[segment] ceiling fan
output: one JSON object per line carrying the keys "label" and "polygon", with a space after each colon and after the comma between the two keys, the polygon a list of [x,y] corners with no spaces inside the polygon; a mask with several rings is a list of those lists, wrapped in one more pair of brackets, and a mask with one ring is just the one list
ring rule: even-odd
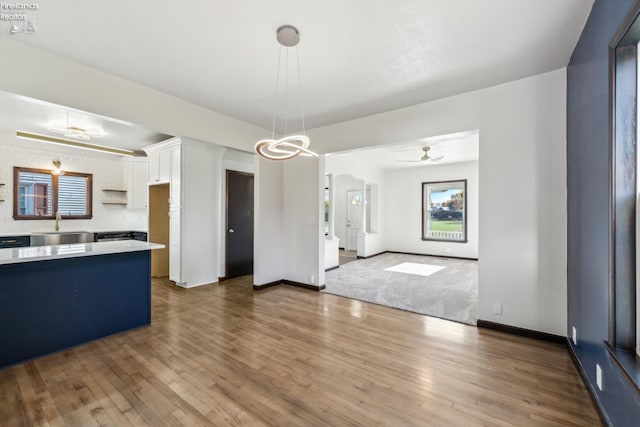
{"label": "ceiling fan", "polygon": [[396,160],[399,162],[408,162],[412,163],[419,162],[436,162],[444,158],[444,155],[430,155],[429,153],[432,147],[428,146],[424,146],[423,148],[422,146],[423,156],[418,160]]}

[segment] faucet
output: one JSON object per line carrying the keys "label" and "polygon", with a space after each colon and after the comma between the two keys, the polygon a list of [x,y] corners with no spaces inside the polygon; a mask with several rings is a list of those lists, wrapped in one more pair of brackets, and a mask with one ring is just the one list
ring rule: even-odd
{"label": "faucet", "polygon": [[57,211],[55,217],[56,221],[55,226],[55,231],[59,231],[60,229],[61,214],[60,211]]}

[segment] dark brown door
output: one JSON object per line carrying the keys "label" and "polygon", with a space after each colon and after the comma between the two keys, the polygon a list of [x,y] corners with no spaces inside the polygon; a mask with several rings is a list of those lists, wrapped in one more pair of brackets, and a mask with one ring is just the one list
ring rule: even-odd
{"label": "dark brown door", "polygon": [[254,178],[253,174],[227,170],[226,177],[227,186],[226,191],[226,198],[227,202],[226,211],[226,278],[232,278],[253,273],[253,248],[254,206]]}

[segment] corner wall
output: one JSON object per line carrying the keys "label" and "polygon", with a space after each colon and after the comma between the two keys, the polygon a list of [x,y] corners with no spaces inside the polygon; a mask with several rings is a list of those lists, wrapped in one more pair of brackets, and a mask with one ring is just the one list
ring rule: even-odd
{"label": "corner wall", "polygon": [[262,285],[285,279],[285,257],[283,211],[283,164],[278,162],[270,161],[255,155],[255,169],[254,186],[255,190],[254,223],[254,285]]}
{"label": "corner wall", "polygon": [[317,285],[322,278],[320,272],[324,273],[324,251],[319,251],[322,244],[321,237],[325,235],[320,231],[323,225],[320,221],[321,196],[324,192],[324,180],[320,181],[320,159],[299,156],[283,163],[283,233],[286,265],[285,270],[285,279],[305,284]]}

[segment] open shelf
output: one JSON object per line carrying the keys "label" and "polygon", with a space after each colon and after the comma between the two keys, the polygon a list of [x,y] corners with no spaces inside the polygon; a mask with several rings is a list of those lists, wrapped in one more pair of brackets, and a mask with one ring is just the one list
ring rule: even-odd
{"label": "open shelf", "polygon": [[121,189],[105,188],[101,190],[107,194],[112,194],[106,197],[107,200],[103,200],[102,203],[104,205],[113,205],[126,206],[127,204],[126,198],[127,190]]}

